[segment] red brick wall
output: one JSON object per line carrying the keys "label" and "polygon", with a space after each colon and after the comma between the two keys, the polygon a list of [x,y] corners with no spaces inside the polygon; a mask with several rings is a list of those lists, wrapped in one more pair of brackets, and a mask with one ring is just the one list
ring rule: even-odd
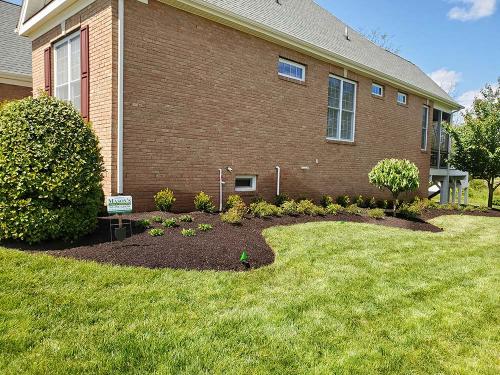
{"label": "red brick wall", "polygon": [[[371,97],[371,80],[348,71],[348,78],[358,82],[355,144],[327,142],[326,136],[328,81],[330,73],[343,76],[344,70],[277,45],[154,1],[146,5],[137,1],[127,1],[125,12],[125,25],[124,184],[125,192],[134,195],[136,209],[153,209],[152,194],[165,187],[171,187],[178,198],[176,210],[191,209],[194,195],[201,190],[213,195],[217,205],[218,189],[218,169],[231,166],[233,173],[224,172],[224,197],[234,192],[234,176],[257,174],[257,193],[272,201],[276,188],[276,165],[282,167],[282,191],[295,196],[305,196],[317,199],[323,194],[344,194],[389,197],[369,184],[367,174],[379,160],[390,157],[407,158],[419,165],[421,173],[421,195],[426,194],[429,169],[429,153],[420,151],[421,112],[425,99],[409,94],[407,107],[396,105],[396,88],[387,85],[384,99]],[[302,85],[280,79],[276,73],[279,55],[307,65],[306,83]]]}
{"label": "red brick wall", "polygon": [[19,99],[32,95],[32,87],[27,87],[8,84],[0,83],[0,102],[8,100]]}

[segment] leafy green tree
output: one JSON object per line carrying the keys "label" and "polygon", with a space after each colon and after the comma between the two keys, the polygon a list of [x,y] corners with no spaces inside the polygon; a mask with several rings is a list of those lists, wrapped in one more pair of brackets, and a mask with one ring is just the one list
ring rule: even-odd
{"label": "leafy green tree", "polygon": [[496,89],[489,84],[481,91],[481,95],[475,100],[472,108],[466,112],[463,125],[457,126],[453,126],[447,125],[446,129],[452,138],[453,142],[452,154],[449,161],[455,168],[469,172],[474,178],[485,180],[487,183],[489,192],[488,197],[488,207],[492,208],[494,191],[500,186],[500,183],[495,180],[500,177],[500,77]]}
{"label": "leafy green tree", "polygon": [[97,139],[90,124],[84,122],[77,110],[69,103],[43,95],[37,98],[30,97],[4,104],[0,107],[0,240],[7,239],[22,240],[32,243],[50,239],[59,239],[73,240],[94,230],[97,223],[97,216],[103,204],[103,195],[101,185],[103,164]]}
{"label": "leafy green tree", "polygon": [[419,169],[415,164],[407,160],[393,159],[384,159],[375,166],[369,174],[369,182],[381,189],[386,188],[391,192],[394,201],[393,206],[393,215],[396,216],[396,208],[399,195],[404,192],[409,192],[418,189],[419,185]]}

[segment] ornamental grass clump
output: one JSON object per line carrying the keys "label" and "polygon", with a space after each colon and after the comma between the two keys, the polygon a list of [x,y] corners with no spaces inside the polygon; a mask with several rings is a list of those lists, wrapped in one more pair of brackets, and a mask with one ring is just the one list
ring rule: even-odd
{"label": "ornamental grass clump", "polygon": [[31,97],[2,104],[0,108],[0,240],[22,240],[31,243],[54,239],[74,240],[93,231],[97,225],[97,217],[103,205],[104,196],[101,185],[104,169],[97,138],[90,124],[85,122],[77,110],[68,102],[44,95],[35,98]]}
{"label": "ornamental grass clump", "polygon": [[371,171],[368,176],[371,183],[381,189],[385,188],[390,191],[393,197],[393,214],[395,217],[398,197],[401,193],[415,191],[419,186],[419,169],[415,164],[407,160],[393,159],[384,159],[377,164]]}
{"label": "ornamental grass clump", "polygon": [[156,206],[159,210],[165,212],[169,212],[171,209],[176,200],[172,191],[173,190],[167,189],[162,190],[155,195],[154,198]]}

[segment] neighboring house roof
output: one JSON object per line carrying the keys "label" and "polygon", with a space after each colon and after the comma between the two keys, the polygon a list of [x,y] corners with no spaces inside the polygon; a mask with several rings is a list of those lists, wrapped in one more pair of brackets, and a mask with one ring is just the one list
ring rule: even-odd
{"label": "neighboring house roof", "polygon": [[14,81],[17,79],[28,82],[31,87],[31,80],[32,70],[31,66],[32,60],[32,55],[31,42],[28,38],[20,36],[16,33],[16,27],[20,15],[21,7],[17,5],[0,0],[0,78],[5,79],[9,78]]}
{"label": "neighboring house roof", "polygon": [[349,41],[345,36],[345,29],[347,25],[312,0],[194,0],[201,4],[205,3],[219,8],[224,11],[228,12],[286,34],[346,59],[414,86],[448,102],[458,104],[427,75],[413,63],[376,45],[354,30],[349,29]]}

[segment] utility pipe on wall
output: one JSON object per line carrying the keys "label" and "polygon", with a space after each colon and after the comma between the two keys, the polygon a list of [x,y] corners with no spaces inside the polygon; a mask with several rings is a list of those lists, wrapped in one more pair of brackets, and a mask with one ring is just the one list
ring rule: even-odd
{"label": "utility pipe on wall", "polygon": [[278,166],[276,166],[277,174],[277,186],[276,195],[279,196],[280,194],[280,186],[281,172],[281,168]]}
{"label": "utility pipe on wall", "polygon": [[221,169],[219,169],[219,211],[222,212],[223,210],[223,186],[225,183],[223,180],[223,170]]}
{"label": "utility pipe on wall", "polygon": [[118,91],[118,107],[117,111],[118,113],[117,136],[117,194],[123,194],[123,93],[123,89],[124,43],[124,0],[118,0],[118,85],[117,83]]}

